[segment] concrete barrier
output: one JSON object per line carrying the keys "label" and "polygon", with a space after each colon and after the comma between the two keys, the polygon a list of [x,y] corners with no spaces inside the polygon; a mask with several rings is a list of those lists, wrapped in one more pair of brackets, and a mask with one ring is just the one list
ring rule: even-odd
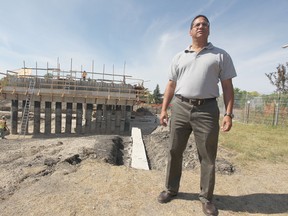
{"label": "concrete barrier", "polygon": [[149,167],[147,159],[146,152],[142,137],[141,129],[134,127],[132,127],[132,143],[133,141],[132,148],[132,155],[131,167],[138,169],[149,170]]}

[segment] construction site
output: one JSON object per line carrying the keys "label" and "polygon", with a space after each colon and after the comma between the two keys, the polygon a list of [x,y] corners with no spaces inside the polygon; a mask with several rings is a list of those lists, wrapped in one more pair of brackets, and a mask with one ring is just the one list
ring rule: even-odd
{"label": "construction site", "polygon": [[[103,72],[94,72],[93,66],[91,71],[82,70],[78,71],[71,68],[70,70],[61,70],[59,65],[55,68],[50,68],[47,63],[47,68],[31,67],[26,67],[24,61],[24,67],[17,70],[7,70],[6,73],[0,72],[2,78],[0,82],[0,100],[11,101],[11,134],[17,134],[22,135],[31,134],[35,135],[40,134],[59,134],[64,133],[69,134],[73,133],[80,134],[113,134],[126,135],[131,133],[131,121],[133,109],[135,105],[145,102],[146,90],[143,85],[144,81],[125,74],[125,66],[123,75],[114,73],[114,68],[112,73],[105,73],[105,66],[103,66]],[[33,124],[33,131],[28,131],[29,124]]]}

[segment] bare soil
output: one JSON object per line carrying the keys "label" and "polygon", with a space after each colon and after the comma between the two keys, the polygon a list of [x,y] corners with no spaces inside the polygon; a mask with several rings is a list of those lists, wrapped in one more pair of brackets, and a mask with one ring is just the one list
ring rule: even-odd
{"label": "bare soil", "polygon": [[[182,215],[203,215],[198,197],[199,187],[199,166],[197,153],[192,135],[185,152],[180,192],[176,199],[166,205],[157,203],[157,197],[164,188],[167,148],[169,135],[167,128],[159,127],[154,115],[136,116],[131,125],[141,128],[151,170],[147,171],[130,168],[132,139],[128,136],[98,135],[83,136],[79,137],[73,134],[69,136],[50,136],[34,137],[28,136],[21,140],[15,135],[9,135],[6,140],[0,140],[0,211],[2,216],[21,215],[73,216],[80,215]],[[241,167],[235,159],[237,155],[220,146],[217,161],[217,175],[215,191],[215,203],[219,209],[219,215],[288,215],[288,173],[288,164],[273,164],[266,162],[255,162],[245,167]]]}

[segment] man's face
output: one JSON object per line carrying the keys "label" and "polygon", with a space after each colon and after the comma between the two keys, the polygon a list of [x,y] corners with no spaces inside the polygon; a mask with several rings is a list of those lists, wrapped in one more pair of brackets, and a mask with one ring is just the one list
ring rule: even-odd
{"label": "man's face", "polygon": [[195,20],[194,19],[193,25],[191,30],[190,28],[190,36],[192,36],[192,38],[203,38],[207,39],[209,35],[210,31],[209,26],[209,24],[204,17],[200,17]]}

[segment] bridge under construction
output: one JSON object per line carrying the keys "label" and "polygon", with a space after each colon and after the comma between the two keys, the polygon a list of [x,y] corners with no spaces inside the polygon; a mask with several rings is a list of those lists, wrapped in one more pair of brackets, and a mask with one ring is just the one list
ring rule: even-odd
{"label": "bridge under construction", "polygon": [[[9,70],[5,73],[0,73],[3,77],[0,83],[0,100],[11,100],[11,133],[20,135],[31,134],[54,134],[68,133],[85,134],[89,133],[100,134],[130,134],[131,130],[130,120],[134,105],[145,101],[145,97],[146,91],[143,85],[144,81],[140,79],[135,79],[125,74],[121,75],[112,73],[104,73],[104,68],[102,73],[98,73],[91,71],[77,71],[73,70],[65,71],[58,68],[38,68],[36,63],[36,68],[30,68],[26,67],[24,62],[24,67],[18,70],[13,71]],[[33,124],[33,131],[29,131],[29,124]]]}

